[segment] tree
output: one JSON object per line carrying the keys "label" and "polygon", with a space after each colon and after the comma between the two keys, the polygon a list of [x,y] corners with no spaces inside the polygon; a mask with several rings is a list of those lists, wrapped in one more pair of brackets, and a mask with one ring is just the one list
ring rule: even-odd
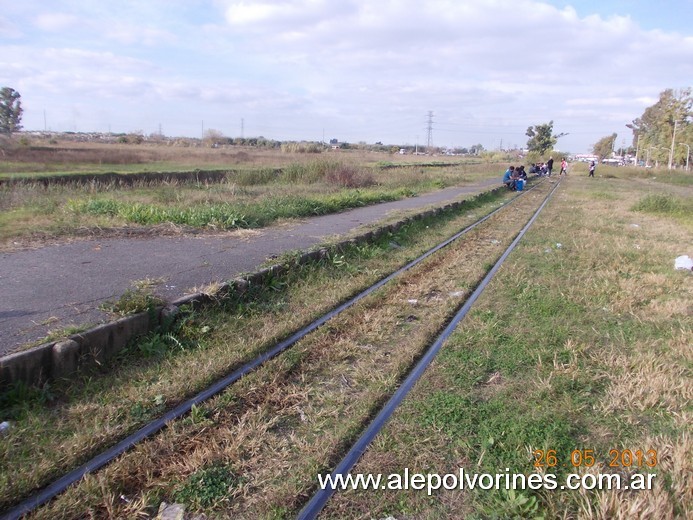
{"label": "tree", "polygon": [[227,141],[222,132],[218,130],[214,129],[209,129],[204,133],[203,143],[205,146],[212,147],[216,147],[223,143]]}
{"label": "tree", "polygon": [[546,124],[539,124],[528,127],[526,134],[530,138],[527,143],[527,145],[529,152],[535,152],[540,155],[544,155],[548,151],[552,150],[560,137],[567,135],[568,134],[564,133],[553,135],[553,120]]}
{"label": "tree", "polygon": [[643,115],[626,125],[633,133],[633,146],[639,147],[640,157],[648,155],[648,151],[654,150],[653,155],[662,155],[666,149],[670,149],[676,128],[674,155],[674,160],[680,164],[685,164],[686,160],[687,148],[677,143],[686,143],[693,146],[693,92],[691,88],[679,90],[667,89],[660,93],[659,100],[653,105],[645,109]]}
{"label": "tree", "polygon": [[610,157],[612,152],[617,135],[618,134],[614,133],[609,136],[605,136],[595,143],[593,147],[592,153],[596,155],[601,159],[608,157]]}
{"label": "tree", "polygon": [[10,135],[14,132],[22,128],[20,124],[23,110],[21,106],[20,95],[17,91],[9,87],[3,87],[0,91],[0,133]]}

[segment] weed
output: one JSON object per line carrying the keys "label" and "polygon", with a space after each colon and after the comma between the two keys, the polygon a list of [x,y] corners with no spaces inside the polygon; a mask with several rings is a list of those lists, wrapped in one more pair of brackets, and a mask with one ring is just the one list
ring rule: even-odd
{"label": "weed", "polygon": [[268,184],[277,180],[279,172],[275,169],[271,168],[264,168],[259,170],[241,171],[235,173],[232,178],[233,181],[240,186],[252,186]]}
{"label": "weed", "polygon": [[200,424],[207,420],[207,414],[206,410],[202,407],[193,404],[191,408],[190,415],[190,419],[193,424]]}
{"label": "weed", "polygon": [[28,349],[42,344],[64,339],[74,335],[78,334],[87,330],[93,326],[92,324],[82,324],[80,325],[68,325],[62,328],[50,330],[46,336],[22,346],[22,349]]}
{"label": "weed", "polygon": [[165,283],[166,279],[162,277],[163,278],[157,278],[155,279],[151,278],[147,278],[139,280],[132,282],[132,284],[135,290],[144,291],[149,291],[162,284]]}
{"label": "weed", "polygon": [[136,350],[145,357],[160,357],[167,353],[173,349],[184,350],[183,343],[170,333],[160,334],[162,333],[153,333],[147,335],[139,340],[135,340],[134,345]]}
{"label": "weed", "polygon": [[134,288],[127,289],[119,299],[115,301],[107,301],[100,305],[100,309],[104,311],[123,316],[129,315],[152,310],[156,307],[165,304],[162,299],[152,294],[151,290],[153,287],[149,280],[133,282]]}
{"label": "weed", "polygon": [[693,204],[690,200],[686,201],[670,194],[648,194],[640,199],[631,209],[635,211],[650,213],[659,215],[678,216],[693,211]]}
{"label": "weed", "polygon": [[347,188],[360,188],[375,185],[376,183],[373,177],[370,173],[360,170],[350,166],[346,166],[342,165],[328,172],[325,178],[330,183]]}
{"label": "weed", "polygon": [[52,401],[56,398],[49,383],[44,383],[42,387],[30,386],[20,380],[9,385],[0,392],[0,416],[4,419],[15,419],[34,406],[40,406]]}
{"label": "weed", "polygon": [[200,469],[188,477],[175,491],[173,495],[175,501],[190,506],[193,510],[213,509],[223,502],[229,500],[230,492],[238,485],[239,481],[229,465],[216,463]]}

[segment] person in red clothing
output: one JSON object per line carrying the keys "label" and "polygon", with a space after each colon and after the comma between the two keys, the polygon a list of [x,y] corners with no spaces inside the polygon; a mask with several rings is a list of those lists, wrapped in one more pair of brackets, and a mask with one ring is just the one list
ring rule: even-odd
{"label": "person in red clothing", "polygon": [[567,163],[566,158],[563,158],[561,165],[560,175],[566,174],[567,176]]}

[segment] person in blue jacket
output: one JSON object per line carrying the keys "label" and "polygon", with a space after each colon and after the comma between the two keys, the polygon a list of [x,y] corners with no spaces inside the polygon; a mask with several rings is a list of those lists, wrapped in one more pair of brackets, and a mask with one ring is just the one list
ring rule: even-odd
{"label": "person in blue jacket", "polygon": [[503,182],[509,189],[514,191],[516,188],[515,167],[511,165],[505,173],[503,178]]}

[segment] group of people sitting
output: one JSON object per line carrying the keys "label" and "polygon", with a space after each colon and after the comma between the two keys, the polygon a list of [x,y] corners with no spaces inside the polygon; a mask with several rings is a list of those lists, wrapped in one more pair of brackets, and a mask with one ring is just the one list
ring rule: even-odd
{"label": "group of people sitting", "polygon": [[503,182],[509,189],[513,191],[522,190],[527,179],[527,173],[525,172],[524,165],[516,167],[511,165],[505,173],[503,178]]}
{"label": "group of people sitting", "polygon": [[[509,189],[515,191],[522,190],[527,179],[527,174],[524,165],[516,167],[511,165],[504,175],[503,182]],[[551,157],[547,163],[532,163],[528,172],[530,174],[535,174],[538,176],[551,176],[553,167],[553,158]],[[567,160],[563,158],[561,165],[560,175],[567,174]]]}
{"label": "group of people sitting", "polygon": [[546,163],[532,163],[532,164],[529,169],[529,173],[537,174],[539,176],[544,176],[549,175],[549,172],[548,167]]}
{"label": "group of people sitting", "polygon": [[[550,157],[547,163],[532,163],[532,164],[529,170],[529,174],[536,174],[539,176],[551,176],[553,171],[553,164],[554,162],[553,157]],[[568,164],[566,158],[562,158],[561,164],[560,175],[567,174],[567,168]]]}

